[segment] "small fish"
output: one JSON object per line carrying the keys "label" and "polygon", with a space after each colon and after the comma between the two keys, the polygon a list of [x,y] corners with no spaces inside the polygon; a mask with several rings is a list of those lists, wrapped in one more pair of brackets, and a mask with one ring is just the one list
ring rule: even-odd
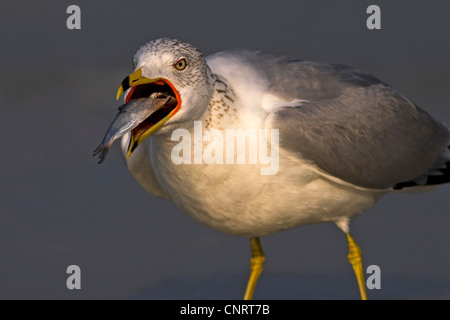
{"label": "small fish", "polygon": [[93,156],[99,156],[99,164],[103,162],[107,155],[110,148],[114,141],[120,138],[125,134],[136,127],[152,114],[154,112],[169,101],[174,98],[166,94],[157,92],[159,93],[154,93],[148,98],[133,99],[130,102],[119,107],[119,111],[110,126],[104,137],[102,142],[94,151]]}

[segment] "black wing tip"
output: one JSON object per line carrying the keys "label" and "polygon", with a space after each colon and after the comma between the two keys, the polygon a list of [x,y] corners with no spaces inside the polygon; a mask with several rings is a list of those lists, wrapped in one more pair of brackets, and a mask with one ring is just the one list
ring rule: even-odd
{"label": "black wing tip", "polygon": [[409,181],[398,183],[392,188],[395,190],[400,190],[405,188],[414,187],[439,185],[441,184],[450,183],[450,161],[449,161],[445,163],[446,167],[441,169],[436,170],[441,172],[441,174],[437,175],[431,175],[427,176],[427,179],[425,183],[421,184],[414,181]]}

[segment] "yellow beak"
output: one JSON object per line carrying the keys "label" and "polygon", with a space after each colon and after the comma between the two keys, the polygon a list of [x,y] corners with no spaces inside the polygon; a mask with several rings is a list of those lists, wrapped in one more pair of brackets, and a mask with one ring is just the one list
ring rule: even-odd
{"label": "yellow beak", "polygon": [[[150,127],[141,126],[131,131],[131,137],[129,145],[127,152],[127,158],[129,158],[137,146],[144,140],[154,132],[160,128],[166,122],[180,109],[181,103],[181,99],[178,92],[172,84],[168,80],[161,78],[156,78],[152,79],[148,78],[142,76],[142,68],[139,68],[124,79],[119,87],[117,92],[116,99],[119,99],[122,94],[127,90],[131,88],[135,87],[139,85],[151,83],[161,84],[165,84],[169,85],[173,92],[177,101],[177,104],[175,108],[171,110],[168,114]],[[125,100],[126,104],[131,100],[132,94],[133,89],[127,96]]]}
{"label": "yellow beak", "polygon": [[124,79],[118,89],[116,96],[117,101],[122,94],[124,92],[130,88],[138,85],[145,84],[158,81],[161,78],[151,79],[144,77],[142,77],[142,68],[139,68]]}

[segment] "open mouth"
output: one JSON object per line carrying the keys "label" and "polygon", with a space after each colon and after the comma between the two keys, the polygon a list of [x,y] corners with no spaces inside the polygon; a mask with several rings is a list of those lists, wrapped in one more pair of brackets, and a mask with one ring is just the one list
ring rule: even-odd
{"label": "open mouth", "polygon": [[181,103],[178,93],[168,80],[163,79],[159,79],[152,82],[131,87],[131,88],[126,97],[126,103],[134,99],[156,97],[167,96],[171,97],[167,102],[160,107],[131,131],[131,138],[129,147],[129,151],[131,154],[141,141],[158,129],[167,121],[179,110]]}

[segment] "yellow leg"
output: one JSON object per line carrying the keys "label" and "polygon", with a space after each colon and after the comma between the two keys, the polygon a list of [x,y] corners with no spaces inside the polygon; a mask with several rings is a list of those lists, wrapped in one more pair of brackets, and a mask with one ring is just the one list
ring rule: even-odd
{"label": "yellow leg", "polygon": [[361,251],[359,247],[353,238],[350,233],[346,233],[349,249],[348,259],[352,266],[354,270],[357,280],[362,300],[367,300],[367,296],[364,276],[362,264]]}
{"label": "yellow leg", "polygon": [[244,297],[244,300],[251,300],[256,286],[257,281],[263,269],[263,265],[265,260],[265,258],[261,243],[259,237],[250,238],[251,250],[251,254],[252,256],[250,260],[251,272]]}

